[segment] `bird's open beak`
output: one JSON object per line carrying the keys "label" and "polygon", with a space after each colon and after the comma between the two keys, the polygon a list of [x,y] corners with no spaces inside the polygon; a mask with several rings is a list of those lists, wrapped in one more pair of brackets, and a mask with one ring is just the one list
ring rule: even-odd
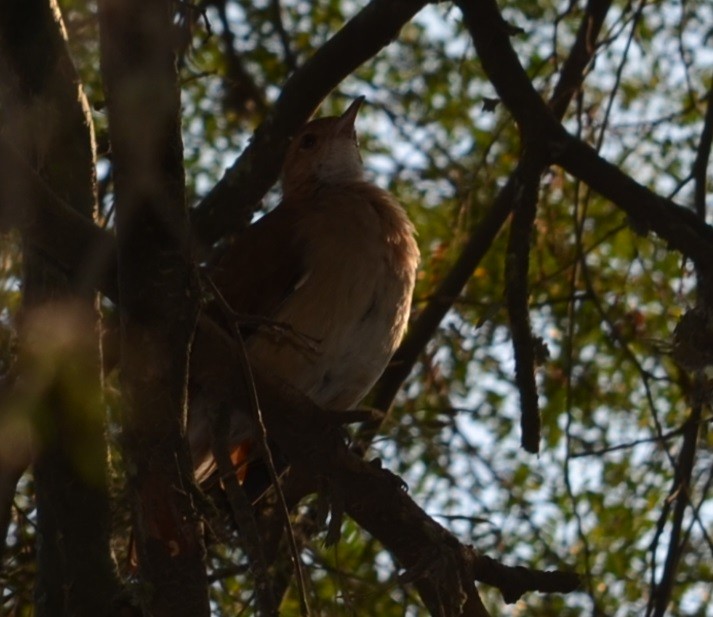
{"label": "bird's open beak", "polygon": [[337,133],[351,137],[358,112],[365,99],[363,95],[354,100],[344,113],[339,117],[339,121],[337,127]]}

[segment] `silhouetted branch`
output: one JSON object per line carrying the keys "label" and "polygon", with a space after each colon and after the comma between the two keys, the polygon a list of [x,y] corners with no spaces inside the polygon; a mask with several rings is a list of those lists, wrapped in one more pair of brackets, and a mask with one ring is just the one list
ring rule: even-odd
{"label": "silhouetted branch", "polygon": [[611,6],[611,0],[589,0],[578,29],[575,41],[571,48],[568,56],[563,64],[558,82],[555,87],[549,102],[549,105],[556,118],[562,119],[573,97],[579,90],[584,79],[586,70],[593,58],[597,45],[597,41],[605,18]]}
{"label": "silhouetted branch", "polygon": [[692,172],[695,185],[694,188],[694,199],[695,211],[701,220],[705,220],[706,214],[707,172],[713,140],[713,86],[708,91],[705,98],[706,104],[706,110],[704,118],[704,123],[696,153],[696,158],[693,165]]}
{"label": "silhouetted branch", "polygon": [[516,177],[517,189],[506,256],[505,279],[505,290],[514,351],[516,382],[520,394],[521,412],[521,444],[528,452],[535,453],[539,452],[540,428],[540,420],[535,372],[536,357],[535,348],[536,342],[531,331],[528,306],[529,292],[528,276],[529,270],[529,258],[532,241],[532,231],[535,219],[540,177],[544,167],[535,149],[531,151],[526,149],[523,158],[523,174]]}
{"label": "silhouetted branch", "polygon": [[713,242],[713,227],[697,219],[694,212],[660,196],[638,183],[615,166],[598,155],[594,149],[557,127],[558,136],[550,142],[553,162],[584,182],[627,214],[634,231],[643,234],[651,230],[667,243],[669,249],[675,249],[708,271],[713,270],[713,254],[710,247]]}
{"label": "silhouetted branch", "polygon": [[[703,124],[694,162],[692,166],[691,173],[694,183],[693,207],[700,221],[706,222],[707,210],[706,204],[708,189],[708,168],[713,140],[713,84],[706,93],[705,102],[706,108]],[[713,307],[713,273],[699,266],[697,273],[697,279],[699,299],[706,307]]]}
{"label": "silhouetted branch", "polygon": [[550,160],[587,184],[598,193],[611,201],[628,215],[635,230],[643,234],[651,230],[667,242],[670,248],[677,250],[701,266],[713,267],[713,253],[709,250],[713,239],[713,228],[699,221],[692,211],[658,195],[638,183],[615,166],[599,156],[593,148],[568,133],[538,95],[518,59],[509,40],[507,27],[494,0],[457,0],[456,4],[462,9],[466,25],[473,38],[478,55],[490,80],[527,138],[549,153]]}
{"label": "silhouetted branch", "polygon": [[272,16],[271,21],[279,38],[283,51],[283,60],[290,73],[297,70],[297,59],[291,48],[290,42],[290,38],[285,27],[282,17],[282,8],[280,0],[271,0],[271,4]]}
{"label": "silhouetted branch", "polygon": [[526,592],[537,591],[543,593],[570,593],[579,589],[581,585],[581,579],[576,573],[563,571],[540,571],[519,566],[515,567],[506,566],[488,556],[478,556],[474,567],[476,580],[483,582],[499,589],[506,603],[513,603],[520,599]]}
{"label": "silhouetted branch", "polygon": [[[230,328],[230,357],[224,359],[230,361],[229,372],[236,376],[240,376],[244,384],[249,411],[253,422],[257,448],[266,465],[271,485],[277,494],[278,511],[282,518],[288,537],[290,552],[296,574],[301,614],[308,617],[309,611],[306,595],[304,572],[289,516],[289,511],[269,445],[267,433],[251,367],[244,342],[236,316],[211,279],[206,279]],[[239,487],[233,470],[227,479],[228,484],[226,489],[238,526],[247,528],[247,542],[255,543],[248,554],[257,570],[256,574],[258,594],[262,596],[262,603],[267,612],[272,601],[266,597],[273,591],[267,585],[267,570],[263,547],[257,545],[259,535],[252,511],[252,505],[244,491]],[[219,468],[221,477],[225,477],[228,469],[232,467],[228,452],[227,433],[229,426],[229,417],[224,404],[216,407],[218,415],[216,420],[222,427],[214,427],[214,442],[220,451],[214,452]],[[238,410],[227,408],[234,413]]]}
{"label": "silhouetted branch", "polygon": [[222,236],[247,224],[258,202],[277,179],[289,138],[301,127],[331,90],[363,63],[375,55],[398,35],[400,28],[428,2],[424,0],[373,0],[352,19],[287,80],[281,94],[269,116],[257,130],[250,144],[224,176],[192,213],[193,231],[198,241],[208,246]]}
{"label": "silhouetted branch", "polygon": [[[522,160],[495,199],[492,205],[471,235],[455,263],[438,287],[426,307],[421,311],[376,387],[373,406],[384,411],[389,409],[397,392],[417,361],[418,356],[433,336],[443,318],[470,279],[474,270],[488,251],[513,208],[515,192],[515,179],[523,174]],[[611,4],[611,0],[590,0],[579,28],[577,38],[565,63],[550,103],[558,119],[563,116],[572,97],[580,86],[585,68],[591,60],[604,19]],[[361,428],[358,438],[361,448],[365,448],[381,426],[381,421],[367,423]]]}
{"label": "silhouetted branch", "polygon": [[[486,617],[487,613],[480,602],[472,581],[488,576],[489,565],[478,567],[480,556],[471,548],[461,545],[452,534],[429,517],[405,492],[401,479],[376,465],[368,463],[350,452],[330,412],[322,410],[303,394],[272,375],[256,371],[252,374],[269,436],[290,462],[293,475],[307,477],[312,487],[339,487],[339,507],[384,545],[406,571],[405,578],[416,585],[425,603],[433,615]],[[233,343],[229,334],[202,319],[192,359],[208,379],[222,372],[232,352]],[[247,410],[249,406],[243,398],[245,393],[234,392],[240,400],[222,402],[235,410]],[[508,569],[503,569],[501,578],[492,580],[506,590]],[[520,591],[539,588],[529,582],[530,586],[519,584]],[[216,389],[200,388],[204,392]]]}
{"label": "silhouetted branch", "polygon": [[[668,548],[661,576],[658,583],[654,589],[646,614],[655,617],[664,617],[667,611],[674,585],[680,559],[684,548],[681,541],[684,515],[690,504],[691,479],[697,450],[697,442],[701,421],[703,393],[698,393],[699,400],[695,401],[689,415],[683,427],[683,441],[677,463],[670,495],[670,499],[675,500],[668,543]],[[704,382],[698,382],[698,387],[702,390]],[[661,524],[665,523],[665,519],[661,518]]]}
{"label": "silhouetted branch", "polygon": [[[709,334],[710,310],[710,282],[707,278],[711,271],[699,267],[697,274],[698,291],[697,308],[690,311],[679,321],[674,336],[674,346],[684,331],[688,330],[689,344],[693,357],[681,358],[692,364],[684,367],[694,370],[692,405],[689,416],[681,427],[683,439],[675,470],[669,501],[674,501],[667,553],[659,581],[652,590],[651,598],[647,607],[647,616],[662,617],[666,614],[671,598],[680,561],[684,548],[683,529],[684,517],[691,502],[691,482],[696,455],[704,401],[708,398],[708,380],[703,373],[713,351]],[[697,151],[691,174],[694,180],[694,206],[696,214],[703,223],[706,216],[706,203],[707,170],[713,136],[713,88],[706,95],[706,113]],[[659,521],[661,533],[666,520],[663,514]],[[674,349],[674,358],[682,351]],[[694,358],[701,363],[692,362]]]}

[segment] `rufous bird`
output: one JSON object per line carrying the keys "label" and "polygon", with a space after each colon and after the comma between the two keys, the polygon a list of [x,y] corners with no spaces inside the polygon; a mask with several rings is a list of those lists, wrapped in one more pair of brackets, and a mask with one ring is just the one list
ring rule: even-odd
{"label": "rufous bird", "polygon": [[[298,336],[287,336],[279,327],[259,326],[245,339],[248,359],[256,371],[269,371],[304,393],[325,410],[351,410],[362,400],[386,368],[407,327],[419,255],[414,228],[400,204],[392,195],[366,180],[354,124],[364,97],[359,98],[340,116],[311,120],[297,133],[288,148],[282,172],[283,199],[277,207],[245,230],[216,266],[211,276],[218,290],[236,314],[265,318],[287,327]],[[205,480],[215,468],[204,414],[192,409],[189,418],[189,438],[198,482]],[[244,441],[249,431],[236,414],[230,437],[233,462],[239,465],[248,456]]]}

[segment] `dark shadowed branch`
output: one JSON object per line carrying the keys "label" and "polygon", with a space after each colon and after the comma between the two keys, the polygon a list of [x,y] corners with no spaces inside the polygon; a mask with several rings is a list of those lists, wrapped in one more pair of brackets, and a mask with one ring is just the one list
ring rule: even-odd
{"label": "dark shadowed branch", "polygon": [[213,411],[214,416],[212,424],[212,449],[215,457],[219,475],[236,525],[240,532],[243,547],[250,564],[250,568],[255,578],[256,597],[257,603],[256,612],[259,617],[269,617],[277,614],[277,608],[268,576],[266,562],[251,503],[238,481],[230,455],[228,440],[231,409],[223,407]]}
{"label": "dark shadowed branch", "polygon": [[[523,161],[518,166],[494,199],[493,203],[471,235],[454,265],[442,281],[424,309],[419,313],[408,334],[376,387],[373,406],[381,410],[388,410],[397,392],[417,361],[419,355],[434,334],[442,320],[472,276],[473,272],[490,248],[494,240],[513,209],[516,192],[515,179],[523,175]],[[573,96],[579,90],[585,70],[592,58],[603,22],[611,5],[611,0],[589,0],[579,29],[577,37],[565,62],[550,103],[552,109],[557,118],[562,118]],[[382,421],[373,421],[364,425],[359,433],[360,448],[366,447],[378,430]],[[542,172],[547,167],[543,163]]]}
{"label": "dark shadowed branch", "polygon": [[[348,451],[340,432],[329,413],[321,410],[305,396],[270,375],[255,373],[255,381],[268,434],[290,461],[295,472],[314,478],[322,485],[339,487],[344,509],[359,524],[381,541],[407,570],[415,569],[415,578],[424,587],[422,597],[434,614],[459,615],[465,599],[474,593],[472,576],[455,577],[452,570],[445,570],[448,565],[463,569],[467,566],[459,555],[460,545],[453,536],[427,516],[404,492],[400,480],[388,472],[371,465]],[[230,337],[215,328],[206,328],[204,333],[212,338],[195,350],[203,354],[194,360],[204,367],[223,363],[231,348]],[[432,560],[433,570],[420,570],[424,561]],[[465,614],[485,616],[484,611]],[[246,407],[236,402],[232,406],[239,409]],[[444,612],[439,613],[435,605],[441,606]]]}
{"label": "dark shadowed branch", "polygon": [[223,45],[223,54],[226,60],[226,73],[223,77],[223,97],[225,106],[233,109],[236,113],[241,115],[256,114],[263,115],[267,108],[264,92],[258,86],[254,78],[246,68],[244,60],[236,47],[235,37],[232,31],[230,21],[227,16],[225,0],[218,0],[211,3],[216,7],[221,23],[221,38]]}
{"label": "dark shadowed branch", "polygon": [[549,154],[550,162],[558,165],[609,200],[628,215],[635,230],[641,233],[653,232],[668,243],[669,247],[678,251],[709,270],[713,264],[713,254],[709,251],[713,238],[713,228],[701,222],[692,211],[658,195],[638,183],[614,165],[604,159],[590,146],[568,133],[537,93],[517,57],[509,40],[507,27],[494,0],[459,0],[457,4],[463,12],[465,22],[473,38],[478,56],[489,78],[523,132]]}
{"label": "dark shadowed branch", "polygon": [[701,220],[705,220],[706,214],[706,208],[705,204],[707,183],[706,178],[713,140],[713,86],[711,86],[706,95],[706,109],[703,127],[696,154],[696,157],[692,169],[692,174],[695,185],[694,188],[694,201],[696,213]]}
{"label": "dark shadowed branch", "polygon": [[373,0],[353,18],[288,79],[276,104],[264,123],[257,130],[250,144],[224,176],[192,213],[193,232],[199,242],[210,245],[225,234],[245,226],[249,221],[258,202],[277,179],[289,138],[303,125],[329,92],[363,63],[372,57],[395,38],[402,26],[412,18],[427,2],[423,0]]}
{"label": "dark shadowed branch", "polygon": [[[697,444],[703,407],[701,393],[699,392],[688,417],[683,426],[683,440],[676,467],[669,499],[674,501],[668,547],[659,583],[654,587],[647,610],[646,615],[656,617],[664,617],[667,613],[673,590],[680,560],[683,553],[683,534],[684,516],[691,503],[691,481],[697,449]],[[659,523],[663,526],[667,520],[663,516]],[[696,387],[703,388],[700,381]]]}
{"label": "dark shadowed branch", "polygon": [[520,394],[521,416],[521,444],[528,452],[535,453],[539,452],[540,428],[540,418],[537,388],[535,378],[536,352],[536,343],[531,330],[528,307],[529,293],[529,261],[539,188],[539,182],[544,166],[536,147],[531,150],[526,148],[523,157],[522,176],[516,177],[516,195],[506,255],[505,279],[505,293],[515,357],[516,383]]}
{"label": "dark shadowed branch", "polygon": [[[673,505],[667,552],[659,581],[653,588],[647,608],[646,616],[664,617],[668,610],[685,544],[684,518],[688,509],[692,507],[691,496],[693,472],[698,450],[698,443],[708,379],[701,374],[703,366],[696,367],[694,362],[687,368],[695,370],[692,387],[691,406],[689,416],[682,425],[683,440],[676,464],[669,500]],[[706,108],[703,127],[691,173],[694,183],[694,206],[696,214],[702,222],[706,219],[706,203],[707,171],[713,137],[713,89],[709,89],[706,98]],[[697,273],[698,291],[698,307],[680,320],[674,336],[675,341],[686,328],[684,322],[695,323],[691,336],[694,340],[693,349],[704,352],[710,348],[710,342],[704,342],[708,335],[710,318],[711,294],[710,282],[707,278],[708,270],[699,268]],[[666,517],[661,515],[656,536],[658,542],[666,522]],[[679,358],[689,362],[699,354],[694,353],[687,358]]]}
{"label": "dark shadowed branch", "polygon": [[474,567],[476,579],[499,589],[507,603],[513,603],[520,599],[525,593],[535,591],[543,593],[572,593],[581,587],[581,579],[576,573],[564,571],[538,571],[527,568],[506,566],[499,562],[487,556],[478,556]]}
{"label": "dark shadowed branch", "polygon": [[[206,279],[230,329],[230,346],[224,359],[228,364],[230,373],[240,377],[245,389],[248,409],[255,428],[257,449],[265,462],[271,484],[277,494],[278,510],[287,533],[292,561],[296,576],[301,614],[308,617],[309,609],[306,597],[304,571],[290,521],[288,508],[268,442],[267,433],[248,355],[237,318],[213,281]],[[256,584],[259,598],[267,613],[274,600],[272,587],[267,585],[267,570],[264,546],[258,546],[259,535],[249,499],[238,483],[228,452],[227,431],[222,438],[219,426],[214,426],[213,447],[221,477],[225,478],[229,468],[233,470],[227,479],[226,492],[231,504],[237,525],[246,535],[245,543],[255,545],[246,549],[256,571]],[[215,424],[220,423],[226,431],[229,426],[229,409],[217,406],[213,412],[216,416]],[[211,328],[204,318],[201,323],[204,328]],[[198,350],[203,342],[199,339]]]}
{"label": "dark shadowed branch", "polygon": [[19,229],[30,242],[70,278],[73,288],[78,291],[96,289],[116,303],[118,299],[116,264],[116,243],[112,234],[102,229],[87,218],[80,215],[43,180],[20,155],[15,146],[11,145],[4,137],[0,136],[0,169],[16,180],[12,183],[4,183],[0,192],[0,230]]}

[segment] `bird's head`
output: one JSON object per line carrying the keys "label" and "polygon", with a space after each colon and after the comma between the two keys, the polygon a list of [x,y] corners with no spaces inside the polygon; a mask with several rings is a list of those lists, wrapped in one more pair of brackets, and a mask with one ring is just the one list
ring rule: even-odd
{"label": "bird's head", "polygon": [[328,185],[361,180],[363,176],[363,167],[354,126],[357,114],[365,97],[358,97],[341,116],[321,118],[308,122],[297,134],[289,146],[283,168],[283,192],[285,196],[310,190],[320,185]]}

